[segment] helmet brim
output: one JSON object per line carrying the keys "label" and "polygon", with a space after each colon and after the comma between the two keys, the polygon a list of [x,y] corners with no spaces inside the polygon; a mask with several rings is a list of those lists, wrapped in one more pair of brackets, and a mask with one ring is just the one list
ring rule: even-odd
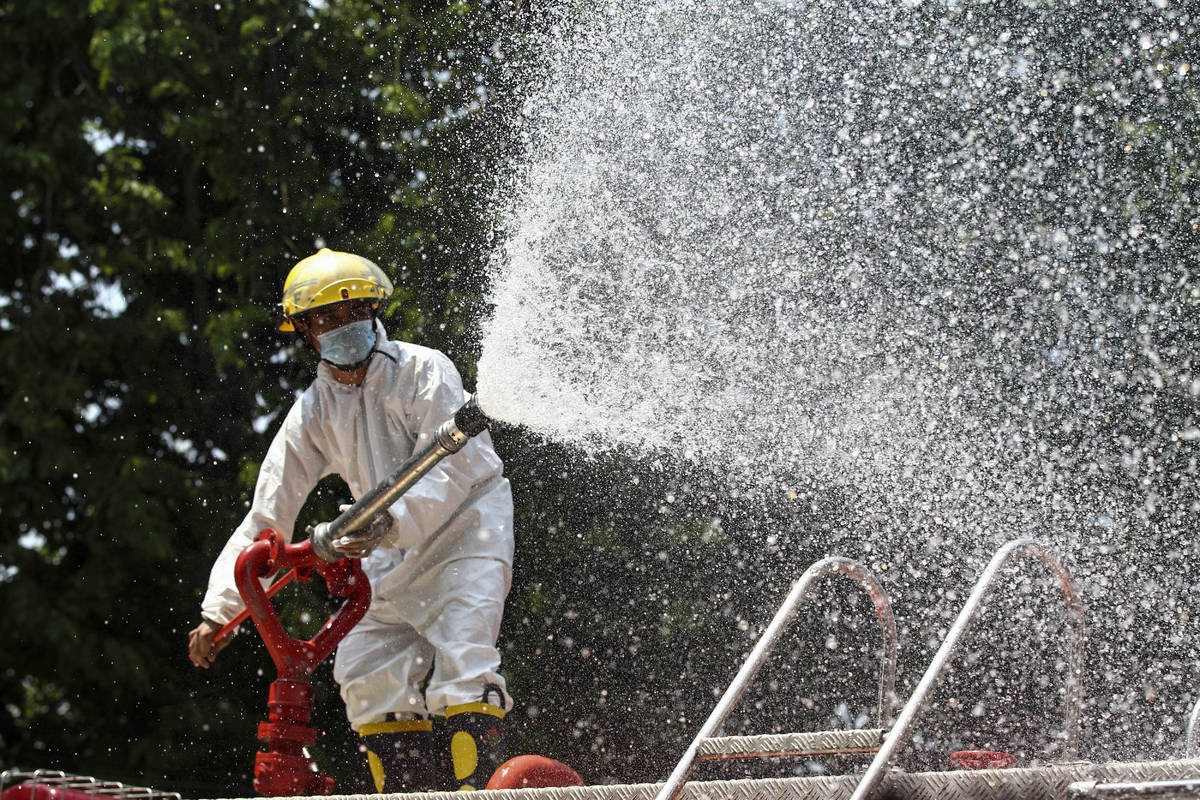
{"label": "helmet brim", "polygon": [[284,317],[277,329],[282,332],[297,332],[293,319],[296,317],[324,308],[345,303],[361,303],[365,305],[369,305],[374,313],[378,314],[383,305],[383,301],[366,298],[353,298],[345,300],[338,300],[310,307],[301,312],[288,317]]}

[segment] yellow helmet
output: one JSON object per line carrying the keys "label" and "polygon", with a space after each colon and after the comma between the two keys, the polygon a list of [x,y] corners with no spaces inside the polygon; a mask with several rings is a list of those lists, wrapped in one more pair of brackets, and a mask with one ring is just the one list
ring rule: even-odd
{"label": "yellow helmet", "polygon": [[284,320],[278,329],[282,331],[295,331],[291,317],[320,307],[349,300],[363,300],[374,301],[376,307],[393,293],[393,283],[375,263],[358,255],[323,248],[315,254],[296,263],[285,280],[281,303]]}

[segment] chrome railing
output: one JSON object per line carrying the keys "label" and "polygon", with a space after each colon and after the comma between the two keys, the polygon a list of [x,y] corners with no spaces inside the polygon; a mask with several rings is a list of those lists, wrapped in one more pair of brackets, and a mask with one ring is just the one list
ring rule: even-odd
{"label": "chrome railing", "polygon": [[877,715],[881,727],[886,728],[891,719],[897,652],[895,625],[889,600],[882,587],[867,567],[848,558],[830,557],[815,563],[796,581],[787,597],[757,642],[741,668],[657,795],[655,800],[676,800],[695,765],[700,746],[718,731],[741,698],[785,629],[794,618],[800,605],[810,597],[814,585],[823,577],[840,574],[855,580],[867,593],[874,605],[881,629],[883,646],[880,668]]}
{"label": "chrome railing", "polygon": [[900,748],[908,739],[916,721],[945,669],[949,659],[972,622],[985,596],[995,584],[1002,569],[1010,559],[1019,555],[1033,556],[1043,562],[1059,580],[1066,605],[1066,614],[1075,637],[1068,655],[1065,695],[1065,755],[1072,759],[1077,753],[1080,725],[1081,685],[1084,627],[1082,606],[1076,584],[1057,556],[1033,539],[1019,539],[1008,542],[996,552],[982,574],[943,642],[852,795],[850,800],[867,800],[876,791]]}
{"label": "chrome railing", "polygon": [[1195,757],[1200,756],[1200,700],[1198,700],[1195,705],[1190,716],[1186,732],[1185,755],[1189,757]]}

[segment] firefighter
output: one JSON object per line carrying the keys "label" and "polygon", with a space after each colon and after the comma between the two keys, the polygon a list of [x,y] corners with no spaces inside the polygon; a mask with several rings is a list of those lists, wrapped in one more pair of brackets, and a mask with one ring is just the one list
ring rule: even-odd
{"label": "firefighter", "polygon": [[[514,540],[511,490],[486,431],[437,465],[362,533],[331,542],[338,555],[360,558],[374,594],[367,614],[337,648],[334,669],[351,727],[362,737],[371,774],[379,792],[482,789],[501,760],[501,723],[512,702],[499,671],[500,657],[496,642],[510,582]],[[460,376],[448,358],[436,350],[389,339],[377,313],[394,288],[378,265],[357,255],[325,249],[296,263],[284,282],[281,331],[294,331],[321,356],[315,380],[290,409],[262,462],[251,508],[215,561],[202,605],[202,622],[189,633],[189,658],[206,669],[228,639],[214,646],[213,635],[244,607],[232,574],[236,558],[262,528],[274,528],[290,541],[297,516],[311,490],[324,475],[339,474],[355,497],[362,496],[433,439],[436,429],[467,400]],[[450,764],[449,775],[435,776],[434,764]]]}

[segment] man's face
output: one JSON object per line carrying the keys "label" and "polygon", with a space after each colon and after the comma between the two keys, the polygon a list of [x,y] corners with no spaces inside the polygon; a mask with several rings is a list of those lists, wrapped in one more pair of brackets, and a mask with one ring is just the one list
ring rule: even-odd
{"label": "man's face", "polygon": [[295,324],[309,342],[320,352],[318,336],[352,322],[372,319],[373,313],[370,304],[358,302],[341,302],[319,308],[295,318]]}

